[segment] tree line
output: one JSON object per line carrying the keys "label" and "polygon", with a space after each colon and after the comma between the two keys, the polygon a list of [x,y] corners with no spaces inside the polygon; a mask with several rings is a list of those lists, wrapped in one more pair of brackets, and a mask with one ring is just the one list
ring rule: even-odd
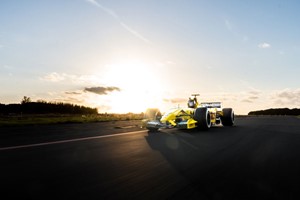
{"label": "tree line", "polygon": [[3,115],[12,114],[64,114],[81,114],[85,115],[90,114],[98,114],[98,112],[96,108],[92,108],[83,106],[76,105],[68,103],[55,102],[53,103],[44,101],[32,102],[31,102],[30,98],[25,96],[22,100],[20,104],[0,104],[0,114],[5,114]]}
{"label": "tree line", "polygon": [[300,109],[294,108],[295,109],[283,108],[277,108],[275,109],[269,109],[265,110],[253,111],[249,112],[248,115],[291,115],[296,116],[300,115]]}

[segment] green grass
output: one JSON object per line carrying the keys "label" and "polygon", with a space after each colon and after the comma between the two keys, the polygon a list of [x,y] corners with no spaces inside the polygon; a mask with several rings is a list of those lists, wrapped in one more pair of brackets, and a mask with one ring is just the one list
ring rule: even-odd
{"label": "green grass", "polygon": [[97,122],[112,121],[133,120],[141,120],[143,116],[141,115],[143,114],[137,114],[129,113],[127,114],[109,114],[87,115],[54,115],[56,114],[48,115],[32,115],[0,116],[0,127],[7,126],[17,126],[28,125],[49,124],[72,123],[88,123]]}

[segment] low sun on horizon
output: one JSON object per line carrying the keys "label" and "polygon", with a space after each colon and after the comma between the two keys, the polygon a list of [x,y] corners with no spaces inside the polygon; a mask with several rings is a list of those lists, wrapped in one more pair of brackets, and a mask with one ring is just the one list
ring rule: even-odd
{"label": "low sun on horizon", "polygon": [[158,74],[159,73],[154,66],[145,62],[137,61],[129,61],[125,62],[120,62],[112,64],[107,65],[103,73],[102,82],[109,86],[115,86],[120,90],[114,91],[105,96],[102,101],[99,101],[99,97],[96,98],[93,104],[98,104],[99,108],[99,112],[101,112],[101,105],[104,104],[107,111],[113,113],[139,113],[144,112],[147,108],[151,107],[155,107],[162,108],[164,88]]}

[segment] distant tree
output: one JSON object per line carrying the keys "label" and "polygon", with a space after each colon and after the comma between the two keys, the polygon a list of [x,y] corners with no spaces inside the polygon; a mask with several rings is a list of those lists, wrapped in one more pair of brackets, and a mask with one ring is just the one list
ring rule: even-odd
{"label": "distant tree", "polygon": [[21,104],[24,104],[32,102],[31,101],[30,97],[24,96],[22,100],[21,99]]}
{"label": "distant tree", "polygon": [[38,102],[36,103],[45,103],[46,104],[48,102],[42,99],[40,99],[36,101]]}
{"label": "distant tree", "polygon": [[1,104],[0,102],[0,114],[6,113],[5,112],[6,105],[5,104]]}
{"label": "distant tree", "polygon": [[249,112],[248,115],[300,115],[300,109],[294,108],[295,109],[283,108],[277,108],[275,109],[269,109],[265,110],[253,111]]}
{"label": "distant tree", "polygon": [[67,103],[57,102],[52,102],[54,103],[43,101],[45,100],[39,100],[36,102],[32,102],[30,98],[31,97],[24,96],[20,104],[10,104],[6,105],[0,103],[0,114],[18,113],[27,114],[79,114],[83,115],[94,114],[98,114],[98,110],[95,108],[93,108],[82,106]]}

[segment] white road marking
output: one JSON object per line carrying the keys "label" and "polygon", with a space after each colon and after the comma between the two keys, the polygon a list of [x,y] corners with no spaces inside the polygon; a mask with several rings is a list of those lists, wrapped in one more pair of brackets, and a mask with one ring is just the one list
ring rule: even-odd
{"label": "white road marking", "polygon": [[64,140],[49,142],[38,143],[34,144],[22,145],[15,146],[5,147],[0,148],[0,151],[9,150],[24,148],[35,147],[39,146],[43,146],[55,144],[67,143],[72,142],[88,140],[104,138],[120,136],[127,135],[135,134],[145,132],[145,130],[140,130],[142,131],[137,131],[122,133],[113,134],[100,136],[96,136],[90,137],[80,138]]}

